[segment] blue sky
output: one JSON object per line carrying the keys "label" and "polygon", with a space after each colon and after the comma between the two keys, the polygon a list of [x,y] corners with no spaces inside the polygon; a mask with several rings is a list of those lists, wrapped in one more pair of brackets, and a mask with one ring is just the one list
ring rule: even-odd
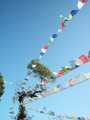
{"label": "blue sky", "polygon": [[[6,81],[6,90],[3,99],[0,103],[0,119],[5,120],[10,120],[10,118],[8,118],[8,111],[10,106],[12,105],[11,98],[13,94],[13,87],[14,86],[10,85],[10,82],[23,80],[26,74],[26,67],[30,60],[39,56],[39,53],[42,46],[46,43],[47,43],[49,36],[57,31],[57,28],[59,20],[58,16],[61,14],[66,15],[68,15],[70,10],[76,8],[77,2],[77,0],[22,0],[0,0],[0,56],[1,54],[0,61],[0,71],[4,74]],[[90,1],[89,1],[87,6],[82,9],[79,13],[67,27],[63,33],[63,34],[59,36],[56,42],[52,45],[48,51],[48,53],[43,57],[42,62],[43,63],[47,65],[54,71],[65,65],[71,60],[76,58],[83,53],[87,53],[90,48],[89,44],[90,42],[89,38],[90,32],[89,34],[90,28]],[[57,112],[70,114],[75,111],[77,115],[90,114],[90,86],[89,88],[90,81],[89,81],[85,83],[77,86],[66,91],[62,93],[54,95],[44,99],[37,102],[33,105],[34,107],[45,106]],[[65,79],[78,74],[81,73],[90,71],[90,63],[84,65],[80,68],[72,72],[64,77]]]}

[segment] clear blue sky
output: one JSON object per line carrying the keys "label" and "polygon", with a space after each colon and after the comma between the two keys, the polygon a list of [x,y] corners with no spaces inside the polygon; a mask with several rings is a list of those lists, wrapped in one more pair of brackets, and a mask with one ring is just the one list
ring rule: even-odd
{"label": "clear blue sky", "polygon": [[[47,43],[48,39],[51,34],[56,32],[57,30],[58,21],[59,21],[58,17],[60,14],[67,15],[68,15],[69,11],[72,9],[76,8],[77,0],[0,0],[0,56],[1,54],[0,61],[0,70],[4,75],[7,83],[6,86],[6,90],[3,99],[0,103],[0,120],[10,120],[8,117],[8,110],[12,103],[11,102],[11,97],[13,94],[13,86],[10,85],[10,82],[17,80],[17,81],[21,80],[25,77],[26,73],[26,67],[29,61],[34,58],[38,58],[40,50],[42,46],[46,43]],[[90,39],[89,41],[90,33],[90,0],[88,4],[88,5],[82,9],[79,13],[67,27],[63,33],[63,34],[59,36],[57,40],[50,48],[48,52],[44,57],[41,62],[47,65],[54,71],[55,71],[60,67],[64,66],[65,65],[71,60],[77,58],[80,54],[85,53],[87,53],[90,48]],[[85,83],[77,86],[62,93],[51,96],[42,100],[41,100],[34,105],[34,107],[45,106],[57,112],[70,114],[75,111],[77,115],[90,114],[90,81],[89,81]],[[84,65],[80,68],[69,74],[64,77],[65,79],[83,72],[87,72],[90,71],[90,63]]]}

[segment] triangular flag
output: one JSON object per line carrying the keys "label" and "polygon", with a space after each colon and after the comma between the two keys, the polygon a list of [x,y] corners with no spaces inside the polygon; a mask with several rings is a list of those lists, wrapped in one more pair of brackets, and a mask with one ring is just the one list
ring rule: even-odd
{"label": "triangular flag", "polygon": [[74,18],[73,17],[71,14],[69,14],[67,19],[70,21]]}
{"label": "triangular flag", "polygon": [[78,9],[80,9],[85,5],[79,0],[77,5]]}
{"label": "triangular flag", "polygon": [[62,32],[65,26],[64,21],[65,20],[62,20],[61,22],[61,26]]}
{"label": "triangular flag", "polygon": [[43,48],[41,50],[42,53],[46,53],[47,49]]}
{"label": "triangular flag", "polygon": [[72,16],[76,15],[79,11],[80,10],[72,10],[71,13]]}
{"label": "triangular flag", "polygon": [[80,9],[89,1],[87,0],[78,0],[78,4],[77,5],[78,9]]}
{"label": "triangular flag", "polygon": [[56,34],[52,34],[52,38],[57,38],[58,35]]}
{"label": "triangular flag", "polygon": [[50,46],[46,45],[42,48],[47,49],[48,49],[48,47]]}
{"label": "triangular flag", "polygon": [[83,64],[82,60],[78,59],[75,61],[75,65],[79,66]]}
{"label": "triangular flag", "polygon": [[83,75],[87,78],[85,79],[90,79],[90,73],[86,73]]}
{"label": "triangular flag", "polygon": [[65,76],[63,75],[65,74],[63,70],[61,70],[57,73],[57,77]]}

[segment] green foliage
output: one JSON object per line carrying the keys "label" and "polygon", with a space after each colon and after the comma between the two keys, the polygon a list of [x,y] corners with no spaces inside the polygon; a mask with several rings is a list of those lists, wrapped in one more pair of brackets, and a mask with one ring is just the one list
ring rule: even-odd
{"label": "green foliage", "polygon": [[5,89],[4,84],[4,79],[1,73],[0,74],[0,98],[2,96],[4,92],[4,87]]}
{"label": "green foliage", "polygon": [[[33,70],[34,73],[39,73],[37,74],[44,78],[49,78],[54,79],[55,77],[53,73],[44,65],[40,63],[36,60],[32,60],[30,64],[28,64],[27,68]],[[34,67],[33,68],[33,66],[34,66]]]}

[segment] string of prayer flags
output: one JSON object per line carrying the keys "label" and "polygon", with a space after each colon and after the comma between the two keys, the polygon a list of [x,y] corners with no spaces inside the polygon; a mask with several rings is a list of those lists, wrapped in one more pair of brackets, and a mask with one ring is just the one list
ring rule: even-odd
{"label": "string of prayer flags", "polygon": [[83,64],[87,63],[90,59],[89,56],[85,55],[81,55],[79,58],[83,63]]}
{"label": "string of prayer flags", "polygon": [[69,17],[64,17],[61,22],[61,30],[63,31],[66,26],[68,22],[70,22],[73,18],[79,11],[78,9],[74,9],[76,10],[71,10],[71,11],[68,16]]}
{"label": "string of prayer flags", "polygon": [[47,51],[49,46],[47,45],[46,45],[41,49],[40,56],[41,58]]}
{"label": "string of prayer flags", "polygon": [[[62,77],[66,74],[74,70],[82,65],[86,64],[86,63],[90,62],[90,60],[89,53],[87,54],[83,54],[75,60],[74,60],[69,63],[70,64],[63,67],[61,67],[63,68],[57,71],[58,72],[53,72],[44,65],[39,62],[41,61],[36,60],[32,60],[30,64],[29,64],[27,68],[29,69],[27,70],[31,70],[36,74],[37,74],[49,83],[50,82],[52,82],[56,80],[56,78],[61,77]],[[48,49],[48,46],[46,45],[42,48],[46,50]],[[27,78],[29,76],[28,74]]]}
{"label": "string of prayer flags", "polygon": [[[61,30],[59,29],[57,30],[57,34],[55,33],[53,33],[51,37],[49,39],[47,45],[46,45],[42,48],[40,53],[39,60],[45,55],[49,47],[55,40],[58,36],[58,32],[62,31],[60,32],[62,32],[66,26],[69,21],[72,21],[73,17],[74,16],[78,13],[81,8],[89,1],[87,0],[78,0],[78,4],[77,5],[78,9],[74,9],[70,11],[72,12],[69,13],[68,17],[64,17],[61,22],[61,26],[60,24],[61,28]],[[47,46],[47,47],[46,48],[46,46]]]}
{"label": "string of prayer flags", "polygon": [[72,21],[73,18],[80,10],[88,1],[89,0],[78,0],[78,1],[77,5],[78,9],[72,9],[67,17],[62,17],[62,19],[60,23],[60,29],[57,30],[57,33],[53,33],[49,39],[47,45],[46,44],[47,47],[44,46],[41,50],[40,53],[39,60],[44,56],[47,51],[49,46],[53,43],[58,36],[59,32],[62,32],[66,26],[70,21]]}
{"label": "string of prayer flags", "polygon": [[[40,53],[39,59],[35,60],[32,60],[30,64],[26,67],[29,69],[28,75],[26,79],[30,79],[28,77],[32,74],[30,73],[34,73],[39,76],[40,80],[38,85],[40,86],[38,87],[34,86],[34,89],[33,87],[28,90],[23,88],[22,87],[22,91],[19,92],[18,91],[15,99],[18,99],[19,104],[19,113],[16,119],[25,119],[27,115],[26,113],[25,115],[26,110],[24,104],[23,104],[26,97],[29,98],[30,98],[31,101],[37,100],[42,98],[45,97],[52,95],[56,93],[61,92],[67,89],[84,82],[90,79],[90,72],[82,74],[79,75],[75,77],[65,81],[64,85],[63,85],[59,83],[53,87],[52,85],[51,87],[48,85],[46,85],[50,82],[53,82],[55,80],[59,77],[62,77],[67,73],[75,69],[80,66],[89,62],[90,60],[90,50],[88,54],[89,55],[82,55],[78,58],[70,63],[71,64],[63,67],[62,68],[62,69],[57,72],[52,72],[44,65],[40,63],[41,58],[45,55],[49,48],[52,43],[54,43],[54,42],[58,36],[58,34],[62,32],[69,22],[73,20],[74,17],[87,2],[89,0],[78,0],[77,7],[77,9],[72,9],[68,15],[67,17],[62,17],[62,19],[60,23],[59,24],[59,28],[56,33],[53,33],[50,37],[47,44],[46,44],[41,48]],[[70,118],[72,120],[87,120],[83,117],[76,117],[76,115],[74,116],[62,116],[61,114],[57,116],[56,116],[55,112],[51,111],[49,111],[46,113],[42,110],[39,111],[39,112],[44,114],[44,113],[47,114],[52,117],[55,117],[55,119],[60,120],[64,120]],[[24,86],[27,83],[23,83]],[[11,114],[13,114],[13,111],[11,111]],[[49,88],[47,87],[49,86]],[[31,119],[30,117],[29,119]]]}
{"label": "string of prayer flags", "polygon": [[71,11],[68,16],[69,17],[64,17],[61,22],[61,26],[60,24],[61,27],[62,32],[63,31],[66,25],[66,23],[67,23],[73,19],[73,18],[80,10],[88,1],[89,0],[78,0],[77,7],[79,9],[75,9],[71,10]]}
{"label": "string of prayer flags", "polygon": [[54,94],[57,93],[61,92],[72,87],[85,82],[89,80],[90,80],[90,72],[85,73],[81,74],[80,74],[76,76],[75,77],[68,80],[64,80],[65,82],[62,88],[61,84],[59,84],[55,86],[49,90],[48,89],[44,91],[43,91],[39,94],[39,98],[38,96],[34,98],[32,98],[32,101],[40,99]]}
{"label": "string of prayer flags", "polygon": [[[71,61],[69,66],[64,66],[64,67],[62,67],[62,69],[58,71],[56,75],[57,77],[61,77],[63,76],[69,72],[77,68],[77,67],[80,67],[82,65],[87,63],[90,62],[89,52],[88,55],[84,54],[79,57],[79,58],[73,61]],[[90,52],[90,51],[89,51]]]}
{"label": "string of prayer flags", "polygon": [[47,51],[49,47],[55,40],[58,36],[58,34],[52,34],[52,35],[49,39],[47,44],[45,45],[44,46],[41,50],[39,58],[40,60],[43,56],[43,54],[44,56]]}
{"label": "string of prayer flags", "polygon": [[30,108],[30,110],[37,113],[42,114],[49,116],[49,120],[53,120],[51,119],[56,120],[68,120],[66,119],[71,120],[90,120],[90,118],[89,117],[84,115],[82,116],[77,116],[76,113],[72,113],[71,115],[58,113],[58,114],[53,111],[49,110],[46,108],[45,109],[43,108],[40,109]]}

